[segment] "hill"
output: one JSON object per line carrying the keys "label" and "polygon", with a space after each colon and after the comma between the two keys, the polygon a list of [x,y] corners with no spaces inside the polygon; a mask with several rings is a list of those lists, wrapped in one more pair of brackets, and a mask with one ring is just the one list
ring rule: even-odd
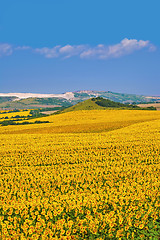
{"label": "hill", "polygon": [[9,97],[5,96],[7,97],[3,96],[5,97],[0,97],[0,104],[3,103],[13,101],[17,98],[15,97]]}
{"label": "hill", "polygon": [[77,104],[63,110],[62,112],[78,111],[79,110],[99,110],[104,109],[104,107],[97,104],[96,101],[93,100],[94,98],[90,99],[89,99],[82,102],[77,103]]}
{"label": "hill", "polygon": [[48,98],[26,98],[15,100],[15,98],[12,102],[12,100],[7,101],[2,99],[6,97],[1,97],[0,105],[0,109],[6,110],[9,109],[31,109],[44,108],[48,108],[51,110],[57,109],[58,107],[61,108],[72,106],[72,105],[70,102],[63,98],[54,98],[56,97]]}
{"label": "hill", "polygon": [[112,101],[121,103],[126,104],[130,104],[151,103],[160,102],[160,97],[157,97],[140,95],[121,93],[116,93],[109,91],[77,91],[75,92],[68,92],[61,94],[44,94],[22,93],[0,93],[0,109],[2,110],[23,109],[33,109],[42,108],[53,108],[49,110],[56,110],[55,107],[57,108],[57,106],[61,108],[72,106],[78,103],[92,98],[101,97],[108,99]]}
{"label": "hill", "polygon": [[73,106],[67,108],[61,111],[59,111],[55,114],[60,113],[69,112],[73,111],[86,110],[93,110],[110,109],[132,109],[141,110],[145,109],[150,110],[155,110],[157,109],[153,107],[143,108],[142,108],[138,106],[130,104],[125,104],[117,102],[112,101],[107,99],[105,99],[101,97],[96,97],[98,98],[92,98],[79,103]]}

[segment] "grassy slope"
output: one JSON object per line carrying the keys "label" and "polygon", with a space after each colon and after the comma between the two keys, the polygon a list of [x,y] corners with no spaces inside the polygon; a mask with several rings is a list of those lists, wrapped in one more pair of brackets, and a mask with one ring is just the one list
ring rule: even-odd
{"label": "grassy slope", "polygon": [[103,107],[98,105],[93,101],[90,99],[87,100],[82,102],[81,102],[75,105],[65,109],[62,111],[63,113],[68,112],[82,110],[97,110],[106,109]]}

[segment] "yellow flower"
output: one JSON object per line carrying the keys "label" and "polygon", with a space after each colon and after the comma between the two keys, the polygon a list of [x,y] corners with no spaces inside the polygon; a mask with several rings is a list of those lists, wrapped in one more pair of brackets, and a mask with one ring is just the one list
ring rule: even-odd
{"label": "yellow flower", "polygon": [[144,224],[143,223],[139,225],[139,228],[142,229],[144,228]]}

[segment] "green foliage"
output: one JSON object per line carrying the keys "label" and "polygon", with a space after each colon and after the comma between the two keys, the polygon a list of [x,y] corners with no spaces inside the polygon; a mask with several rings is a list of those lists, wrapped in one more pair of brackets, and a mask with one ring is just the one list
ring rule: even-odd
{"label": "green foliage", "polygon": [[156,107],[152,106],[148,107],[145,108],[148,110],[156,110]]}
{"label": "green foliage", "polygon": [[36,110],[31,110],[30,113],[32,116],[32,118],[35,118],[43,116],[43,114],[39,112],[41,111],[38,109],[34,109]]}
{"label": "green foliage", "polygon": [[33,124],[48,123],[50,122],[48,121],[40,121],[30,122],[26,121],[20,122],[15,122],[18,120],[14,121],[16,120],[5,120],[7,121],[2,121],[0,122],[1,126],[16,125],[20,125]]}
{"label": "green foliage", "polygon": [[[16,112],[20,112],[20,110],[19,109],[15,109],[13,110],[9,110],[1,112],[0,113],[1,114],[11,113]],[[22,111],[26,111],[28,110],[24,110]]]}
{"label": "green foliage", "polygon": [[36,124],[45,123],[49,123],[49,121],[38,121],[40,120],[33,122]]}
{"label": "green foliage", "polygon": [[0,103],[11,101],[12,101],[17,97],[0,97]]}
{"label": "green foliage", "polygon": [[100,106],[105,107],[118,108],[126,106],[125,105],[121,103],[112,101],[107,99],[105,99],[101,97],[96,97],[98,98],[92,98],[91,101],[93,101]]}

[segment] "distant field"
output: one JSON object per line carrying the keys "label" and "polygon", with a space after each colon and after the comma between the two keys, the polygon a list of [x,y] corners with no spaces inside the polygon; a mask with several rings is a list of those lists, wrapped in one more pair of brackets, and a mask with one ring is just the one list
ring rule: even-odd
{"label": "distant field", "polygon": [[156,107],[157,110],[160,111],[160,103],[153,103],[151,104],[138,104],[139,107],[152,107],[150,106]]}
{"label": "distant field", "polygon": [[0,119],[6,118],[7,117],[9,119],[13,119],[16,115],[17,117],[17,115],[21,117],[22,116],[26,117],[29,116],[30,116],[30,110],[24,110],[26,111],[20,110],[22,111],[14,112],[15,111],[8,113],[6,112],[5,114],[5,111],[0,111]]}
{"label": "distant field", "polygon": [[45,105],[40,104],[36,104],[34,105],[33,103],[32,107],[41,108],[50,108],[61,107],[61,105],[47,105],[43,104]]}
{"label": "distant field", "polygon": [[[61,133],[72,133],[95,132],[103,132],[121,128],[137,123],[155,120],[160,119],[160,111],[134,110],[84,110],[82,111],[69,112],[57,115],[52,115],[41,118],[36,118],[37,121],[49,121],[50,123],[43,124],[39,125],[39,124],[19,126],[14,126],[0,127],[0,133],[36,133],[40,134]],[[27,122],[33,122],[36,120],[34,119],[30,120]]]}
{"label": "distant field", "polygon": [[159,240],[160,234],[160,152],[160,111],[134,110],[90,110],[84,111],[69,112],[57,115],[47,116],[36,120],[49,120],[49,123],[13,126],[0,126],[0,239],[7,240],[17,239],[40,240],[93,240],[105,240],[148,239]]}
{"label": "distant field", "polygon": [[56,110],[52,111],[48,111],[40,112],[43,114],[49,115],[54,113],[58,111],[59,110]]}

